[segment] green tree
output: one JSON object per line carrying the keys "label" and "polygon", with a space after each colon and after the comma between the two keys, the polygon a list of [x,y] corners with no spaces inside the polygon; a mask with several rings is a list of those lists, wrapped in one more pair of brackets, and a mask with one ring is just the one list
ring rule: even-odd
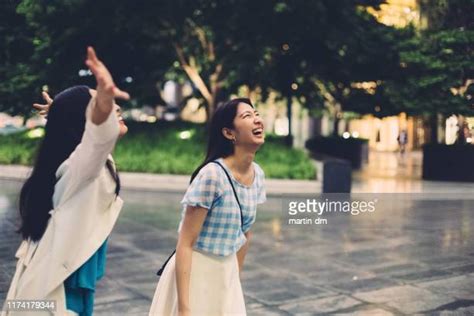
{"label": "green tree", "polygon": [[472,98],[472,86],[474,75],[474,33],[472,21],[470,14],[474,8],[474,1],[457,0],[445,1],[440,0],[428,5],[425,1],[421,1],[422,14],[428,20],[424,23],[427,28],[419,31],[411,38],[400,43],[399,47],[400,61],[402,69],[398,77],[386,83],[385,90],[392,103],[396,105],[399,109],[413,115],[425,115],[430,117],[431,142],[436,142],[438,138],[437,131],[438,115],[447,116],[454,114],[469,115],[474,114]]}
{"label": "green tree", "polygon": [[[0,13],[0,72],[1,76],[0,81],[0,111],[6,112],[15,115],[20,113],[22,109],[28,109],[23,114],[29,114],[29,110],[34,99],[39,92],[39,77],[38,71],[31,62],[31,56],[34,52],[34,47],[35,39],[33,30],[29,28],[24,16],[17,13],[16,8],[19,1],[3,1]],[[38,87],[37,89],[33,89],[34,85]]]}
{"label": "green tree", "polygon": [[[92,86],[91,77],[78,77],[78,71],[83,69],[84,49],[87,45],[94,45],[102,58],[107,61],[119,84],[136,96],[138,102],[156,102],[158,95],[155,85],[170,79],[179,81],[190,80],[210,116],[218,102],[237,92],[243,84],[252,91],[260,90],[264,98],[270,89],[275,90],[288,99],[297,98],[310,109],[322,109],[324,99],[329,95],[338,103],[352,110],[366,111],[367,106],[354,102],[360,93],[351,86],[352,81],[384,79],[390,71],[393,58],[392,43],[395,38],[391,29],[380,24],[366,12],[365,6],[378,6],[382,1],[378,0],[305,1],[241,0],[220,1],[208,0],[189,1],[179,0],[138,1],[108,0],[97,2],[90,0],[22,0],[17,10],[25,16],[28,27],[34,31],[34,50],[25,62],[33,67],[38,80],[28,84],[32,91],[46,83],[54,93],[72,84],[85,83]],[[372,100],[372,95],[365,95],[365,99]]]}

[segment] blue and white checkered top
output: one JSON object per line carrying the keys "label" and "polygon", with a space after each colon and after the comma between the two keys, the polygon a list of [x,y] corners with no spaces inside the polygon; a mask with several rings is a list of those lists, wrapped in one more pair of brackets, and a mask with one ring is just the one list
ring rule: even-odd
{"label": "blue and white checkered top", "polygon": [[241,218],[239,206],[227,177],[225,173],[220,166],[212,162],[202,168],[188,188],[181,202],[183,209],[178,231],[181,229],[187,205],[197,206],[209,209],[199,236],[193,248],[219,256],[227,256],[237,252],[247,240],[243,232],[247,232],[255,221],[257,205],[266,202],[266,195],[264,187],[264,172],[257,163],[253,162],[255,173],[253,185],[246,186],[238,182],[233,176],[230,170],[224,163],[222,157],[216,160],[221,163],[230,175],[242,207],[243,219],[243,225],[241,229]]}

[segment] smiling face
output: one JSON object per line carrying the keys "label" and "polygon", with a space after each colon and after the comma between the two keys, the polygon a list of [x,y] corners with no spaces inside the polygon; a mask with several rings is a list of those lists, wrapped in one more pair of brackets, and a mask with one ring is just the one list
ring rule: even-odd
{"label": "smiling face", "polygon": [[231,140],[235,140],[234,145],[239,146],[250,147],[258,149],[265,141],[264,124],[259,112],[250,105],[245,103],[239,103],[237,109],[236,115],[233,122],[234,128],[232,129],[223,129],[224,136]]}
{"label": "smiling face", "polygon": [[[122,116],[122,113],[120,105],[114,104],[114,110],[118,118],[119,122],[119,138],[123,137],[128,131],[128,127],[126,125]],[[95,96],[97,92],[94,89],[90,89],[89,91],[91,95],[91,96]]]}

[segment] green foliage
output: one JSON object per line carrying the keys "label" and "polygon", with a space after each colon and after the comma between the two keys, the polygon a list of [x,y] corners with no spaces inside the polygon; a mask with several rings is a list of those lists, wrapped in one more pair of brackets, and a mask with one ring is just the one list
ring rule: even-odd
{"label": "green foliage", "polygon": [[2,1],[0,13],[0,111],[8,112],[14,114],[22,113],[27,115],[31,112],[26,108],[31,106],[31,104],[40,91],[39,78],[39,72],[36,64],[32,62],[31,57],[34,53],[34,31],[28,24],[24,16],[16,12],[16,7],[20,1]]}
{"label": "green foliage", "polygon": [[[203,125],[180,122],[172,123],[161,122],[154,124],[147,124],[133,123],[129,124],[129,133],[117,143],[114,155],[118,168],[122,171],[173,174],[183,174],[190,175],[203,160],[206,149],[206,137]],[[315,169],[307,155],[301,150],[287,148],[284,143],[284,139],[276,137],[269,136],[265,144],[257,154],[256,160],[264,170],[267,178],[306,179],[315,179]],[[12,164],[31,165],[34,160],[34,154],[41,139],[30,139],[26,136],[26,132],[5,136],[0,136],[0,164]],[[180,133],[184,131],[190,131],[193,136],[189,139],[180,139]]]}
{"label": "green foliage", "polygon": [[[261,88],[263,99],[271,88],[284,96],[291,92],[309,108],[322,108],[323,98],[315,81],[321,80],[347,88],[352,80],[375,80],[380,78],[380,65],[389,65],[392,58],[390,29],[376,22],[361,6],[378,6],[383,0],[298,1],[288,2],[265,0],[258,1],[248,0],[216,1],[212,0],[185,1],[167,0],[138,2],[122,0],[93,1],[89,0],[23,0],[10,2],[8,15],[14,12],[18,3],[19,21],[10,24],[29,32],[27,41],[32,47],[21,61],[29,69],[18,73],[35,77],[18,78],[30,93],[23,103],[0,102],[0,110],[7,109],[7,103],[12,105],[16,111],[29,112],[29,107],[41,86],[47,84],[52,94],[74,84],[94,84],[92,77],[78,77],[78,70],[85,68],[83,62],[86,45],[94,45],[111,70],[119,86],[131,92],[135,104],[155,104],[161,101],[155,86],[169,79],[183,81],[190,78],[196,88],[194,94],[209,106],[226,99],[244,84],[252,89]],[[15,76],[7,73],[8,89],[0,90],[2,100],[15,91],[13,83]],[[293,82],[299,83],[296,91],[288,90]],[[211,101],[205,94],[206,89],[213,96]],[[124,81],[129,76],[134,79],[132,83]]]}
{"label": "green foliage", "polygon": [[[471,87],[462,95],[453,95],[450,89],[460,87],[473,77],[473,0],[420,0],[422,15],[430,21],[428,31],[419,33],[410,28],[399,30],[381,24],[365,10],[366,6],[378,7],[383,0],[306,1],[240,0],[221,1],[209,0],[186,1],[182,0],[133,1],[121,0],[11,0],[2,2],[0,13],[0,61],[0,111],[29,114],[31,102],[39,101],[41,86],[48,85],[52,95],[69,86],[76,84],[95,85],[92,76],[78,77],[78,71],[84,68],[85,46],[94,45],[111,70],[118,85],[131,93],[133,99],[130,106],[163,103],[156,87],[171,79],[180,82],[191,80],[194,85],[194,95],[209,107],[237,92],[239,87],[246,84],[253,92],[259,88],[263,100],[271,90],[276,90],[283,99],[290,93],[314,113],[321,114],[328,94],[346,111],[381,116],[393,115],[401,111],[412,113],[470,113],[469,102]],[[375,93],[352,87],[353,82],[374,81],[379,83]],[[290,88],[294,82],[299,86],[296,90]],[[133,82],[126,81],[126,77],[133,77]]]}
{"label": "green foliage", "polygon": [[8,164],[31,165],[34,160],[34,154],[37,147],[39,143],[38,139],[31,139],[26,136],[26,132],[23,132],[15,134],[0,136],[0,164]]}
{"label": "green foliage", "polygon": [[401,63],[403,67],[399,77],[385,83],[386,94],[399,111],[405,111],[411,115],[439,113],[446,115],[457,114],[470,115],[474,114],[472,98],[473,94],[464,86],[468,85],[467,79],[474,78],[474,31],[462,29],[451,29],[447,30],[428,30],[414,36],[408,40],[404,41],[399,44]]}

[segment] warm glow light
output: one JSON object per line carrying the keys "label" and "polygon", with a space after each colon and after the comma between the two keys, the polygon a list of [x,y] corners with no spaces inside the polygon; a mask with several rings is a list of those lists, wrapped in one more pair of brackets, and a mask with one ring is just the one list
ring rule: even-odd
{"label": "warm glow light", "polygon": [[355,82],[351,83],[351,87],[354,88],[358,89],[362,89],[366,91],[370,94],[375,94],[378,83],[374,81],[369,81],[371,82]]}
{"label": "warm glow light", "polygon": [[40,138],[44,136],[44,129],[42,128],[35,128],[37,129],[33,129],[27,132],[27,137],[30,138]]}
{"label": "warm glow light", "polygon": [[184,131],[183,131],[179,133],[179,138],[183,140],[190,139],[192,136],[192,132],[188,130]]}
{"label": "warm glow light", "polygon": [[380,9],[375,9],[372,7],[368,7],[367,11],[375,17],[379,22],[390,26],[401,27],[405,27],[412,23],[416,25],[419,24],[420,15],[416,0],[387,0],[387,3],[380,5]]}

